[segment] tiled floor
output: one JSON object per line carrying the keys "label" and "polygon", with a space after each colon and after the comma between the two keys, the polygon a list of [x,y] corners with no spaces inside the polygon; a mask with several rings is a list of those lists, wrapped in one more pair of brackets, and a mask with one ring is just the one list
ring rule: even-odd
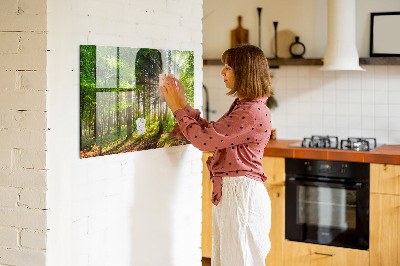
{"label": "tiled floor", "polygon": [[209,258],[204,258],[203,256],[202,261],[202,266],[211,266],[211,259]]}

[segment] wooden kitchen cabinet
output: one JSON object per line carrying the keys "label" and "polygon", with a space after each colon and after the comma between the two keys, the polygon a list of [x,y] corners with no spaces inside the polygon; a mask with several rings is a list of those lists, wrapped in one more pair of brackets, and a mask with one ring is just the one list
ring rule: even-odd
{"label": "wooden kitchen cabinet", "polygon": [[202,228],[201,241],[202,257],[211,258],[212,252],[212,207],[213,205],[211,201],[212,191],[212,183],[210,180],[210,175],[206,163],[208,157],[214,154],[210,152],[204,152],[202,156],[203,166],[203,179],[202,184],[203,188],[202,197]]}
{"label": "wooden kitchen cabinet", "polygon": [[396,195],[400,195],[400,165],[382,164],[378,164],[370,163],[370,189],[371,193],[378,193]]}
{"label": "wooden kitchen cabinet", "polygon": [[369,255],[368,251],[345,248],[313,244],[290,241],[286,240],[284,244],[285,248],[284,249],[285,254],[284,265],[287,266],[355,266],[364,266],[369,265]]}
{"label": "wooden kitchen cabinet", "polygon": [[[284,183],[285,179],[284,168],[285,159],[282,157],[263,157],[262,161],[266,174],[268,178],[265,184],[266,187],[271,200],[272,210],[272,216],[270,238],[272,247],[266,259],[266,266],[272,266],[283,265],[284,235]],[[203,155],[203,183],[202,206],[202,257],[210,258],[212,254],[212,205],[211,201],[212,189],[212,185],[206,164],[207,158],[213,154],[209,152],[205,152]]]}
{"label": "wooden kitchen cabinet", "polygon": [[370,266],[383,266],[400,265],[400,183],[400,165],[378,164],[370,164],[371,172],[370,176],[371,182],[370,209]]}
{"label": "wooden kitchen cabinet", "polygon": [[271,249],[266,259],[266,266],[270,266],[283,265],[284,236],[285,234],[285,187],[284,188],[285,180],[285,158],[281,157],[276,157],[264,156],[262,159],[263,168],[268,178],[265,183],[271,202],[271,230],[269,235],[271,243]]}
{"label": "wooden kitchen cabinet", "polygon": [[271,228],[269,236],[271,243],[271,249],[268,254],[266,258],[266,266],[270,266],[283,265],[284,236],[285,234],[285,224],[284,220],[285,216],[284,209],[285,211],[285,200],[284,202],[285,194],[285,187],[283,186],[271,185],[265,184],[271,201]]}

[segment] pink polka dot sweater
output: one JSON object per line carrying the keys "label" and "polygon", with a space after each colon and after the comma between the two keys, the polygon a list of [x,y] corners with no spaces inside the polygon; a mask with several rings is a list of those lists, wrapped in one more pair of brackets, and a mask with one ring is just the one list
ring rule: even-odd
{"label": "pink polka dot sweater", "polygon": [[261,163],[263,155],[264,149],[270,139],[271,121],[270,111],[266,105],[267,97],[263,98],[235,100],[228,111],[217,122],[209,122],[200,117],[200,110],[193,109],[189,104],[183,109],[179,109],[173,113],[178,123],[170,136],[185,136],[191,143],[191,144],[202,151],[214,151],[214,155],[208,158],[207,163],[213,185],[213,193],[211,201],[214,205],[218,205],[221,199],[221,181],[224,176],[245,176],[263,182],[267,179]]}

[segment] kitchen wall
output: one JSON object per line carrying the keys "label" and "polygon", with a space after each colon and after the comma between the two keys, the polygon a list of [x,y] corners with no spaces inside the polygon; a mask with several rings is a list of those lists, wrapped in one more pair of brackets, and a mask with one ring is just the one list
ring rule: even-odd
{"label": "kitchen wall", "polygon": [[[279,106],[272,111],[272,122],[277,131],[278,138],[299,139],[313,134],[336,135],[340,138],[355,137],[376,137],[379,143],[392,144],[400,144],[400,66],[382,65],[365,65],[366,72],[341,71],[335,72],[321,72],[318,66],[282,66],[278,69],[271,69],[275,94]],[[290,31],[299,36],[307,48],[305,58],[322,58],[326,47],[327,31],[327,1],[308,0],[304,1],[258,1],[242,3],[241,1],[216,1],[205,0],[203,25],[204,39],[204,58],[220,58],[221,53],[230,46],[230,30],[236,28],[238,15],[243,15],[243,27],[249,29],[250,33],[249,43],[258,45],[258,18],[257,7],[262,7],[262,49],[267,56],[273,56],[272,46],[274,37],[272,21],[279,21],[278,31]],[[356,0],[357,47],[360,57],[369,57],[369,12],[400,11],[400,1],[386,0],[377,2],[370,0],[366,1]],[[222,66],[205,66],[203,70],[204,76],[204,84],[208,89],[210,96],[210,109],[216,113],[210,113],[210,120],[217,120],[230,105],[233,99],[224,95],[227,92],[220,74]],[[232,6],[231,12],[226,6]]]}
{"label": "kitchen wall", "polygon": [[201,153],[190,145],[84,159],[79,159],[79,44],[189,50],[193,50],[195,57],[195,107],[201,107],[202,100],[202,0],[157,0],[139,1],[119,0],[7,1],[0,3],[0,220],[0,265],[55,265],[59,266],[100,265],[201,265],[201,192],[202,172]]}

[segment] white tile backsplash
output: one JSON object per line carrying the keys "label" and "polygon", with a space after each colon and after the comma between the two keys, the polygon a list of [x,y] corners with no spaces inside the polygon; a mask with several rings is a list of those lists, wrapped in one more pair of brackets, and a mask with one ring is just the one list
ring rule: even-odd
{"label": "white tile backsplash", "polygon": [[[272,111],[272,117],[273,127],[277,129],[277,138],[295,138],[299,139],[313,134],[336,135],[340,138],[355,137],[376,137],[379,143],[400,144],[400,66],[374,65],[363,66],[367,71],[349,71],[327,72],[320,71],[318,67],[312,66],[292,66],[288,67],[282,66],[274,71],[275,77],[279,77],[279,82],[275,83],[274,91],[279,104],[278,108]],[[311,120],[311,125],[300,118],[300,124],[298,114],[303,118]],[[279,86],[286,83],[290,86]],[[311,132],[303,136],[301,133]]]}

